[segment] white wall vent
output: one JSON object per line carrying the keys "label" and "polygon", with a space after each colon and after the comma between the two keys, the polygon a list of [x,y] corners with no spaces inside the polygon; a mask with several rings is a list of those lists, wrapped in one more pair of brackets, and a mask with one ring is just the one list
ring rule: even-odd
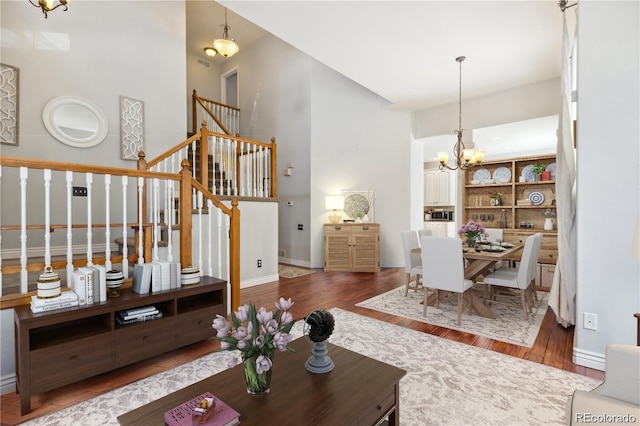
{"label": "white wall vent", "polygon": [[204,66],[206,68],[210,68],[211,66],[212,65],[208,62],[203,60],[204,59],[198,58],[197,62],[199,63],[197,64]]}

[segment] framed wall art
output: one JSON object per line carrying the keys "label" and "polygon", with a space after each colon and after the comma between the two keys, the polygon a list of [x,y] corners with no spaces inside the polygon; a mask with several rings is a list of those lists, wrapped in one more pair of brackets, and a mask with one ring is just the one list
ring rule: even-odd
{"label": "framed wall art", "polygon": [[348,220],[361,221],[366,214],[368,221],[373,222],[374,220],[374,190],[364,190],[360,191],[354,190],[343,190],[342,194],[344,197],[344,212]]}
{"label": "framed wall art", "polygon": [[0,63],[0,143],[18,146],[19,126],[19,68],[9,65]]}
{"label": "framed wall art", "polygon": [[121,159],[136,161],[138,160],[138,153],[144,149],[144,103],[143,101],[121,96],[120,96],[121,150]]}

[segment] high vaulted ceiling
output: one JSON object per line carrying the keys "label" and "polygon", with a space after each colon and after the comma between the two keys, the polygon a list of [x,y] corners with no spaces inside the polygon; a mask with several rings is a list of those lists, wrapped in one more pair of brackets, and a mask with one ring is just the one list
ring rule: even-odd
{"label": "high vaulted ceiling", "polygon": [[[204,57],[202,50],[205,45],[221,35],[225,5],[229,8],[230,37],[235,38],[241,49],[247,47],[268,32],[388,100],[394,108],[420,110],[457,101],[459,93],[459,65],[454,59],[458,56],[467,56],[462,65],[462,97],[467,99],[557,77],[560,73],[562,29],[562,14],[555,0],[522,1],[342,1],[231,1],[190,1],[188,8],[189,19],[197,19],[200,24],[189,23],[189,49]],[[566,12],[570,34],[575,22],[575,15],[573,7]]]}

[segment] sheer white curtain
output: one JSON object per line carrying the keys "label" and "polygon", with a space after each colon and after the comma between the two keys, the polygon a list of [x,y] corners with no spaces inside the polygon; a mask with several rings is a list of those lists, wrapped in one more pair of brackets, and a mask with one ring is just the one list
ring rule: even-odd
{"label": "sheer white curtain", "polygon": [[[572,120],[571,111],[572,75],[571,71],[572,59],[572,50],[570,44],[566,16],[563,12],[562,72],[561,77],[562,105],[559,117],[558,140],[557,146],[556,195],[558,226],[558,259],[549,299],[549,305],[556,314],[557,322],[566,327],[575,324],[576,266],[576,231],[575,226],[576,194],[575,176],[576,178],[575,151],[572,134]],[[574,37],[574,47],[577,42]]]}

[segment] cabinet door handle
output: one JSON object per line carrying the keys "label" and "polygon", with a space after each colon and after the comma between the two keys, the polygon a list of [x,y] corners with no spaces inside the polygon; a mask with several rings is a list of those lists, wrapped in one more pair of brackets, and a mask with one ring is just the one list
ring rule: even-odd
{"label": "cabinet door handle", "polygon": [[199,320],[198,323],[198,325],[201,325],[202,324],[202,320]]}
{"label": "cabinet door handle", "polygon": [[73,355],[74,356],[69,357],[69,362],[76,362],[78,360],[77,356]]}
{"label": "cabinet door handle", "polygon": [[148,336],[146,336],[146,335],[142,337],[142,340],[143,342],[147,340]]}
{"label": "cabinet door handle", "polygon": [[369,226],[363,226],[363,230],[369,230]]}
{"label": "cabinet door handle", "polygon": [[336,230],[341,230],[341,226],[337,225],[334,227]]}

